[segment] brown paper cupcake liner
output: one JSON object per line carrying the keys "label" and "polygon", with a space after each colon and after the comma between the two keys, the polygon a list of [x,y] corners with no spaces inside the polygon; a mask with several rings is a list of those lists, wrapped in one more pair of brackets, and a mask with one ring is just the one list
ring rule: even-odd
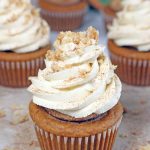
{"label": "brown paper cupcake liner", "polygon": [[118,128],[120,124],[122,119],[123,109],[121,103],[119,103],[106,113],[108,114],[104,116],[105,117],[95,119],[90,121],[78,122],[79,123],[76,122],[64,121],[56,118],[47,113],[47,111],[43,108],[31,102],[29,108],[30,114],[35,126],[35,130],[42,150],[112,150],[113,145],[117,134]]}
{"label": "brown paper cupcake liner", "polygon": [[45,0],[48,2],[62,6],[67,6],[75,4],[79,2],[80,1],[84,1],[82,0],[77,0],[69,1],[67,0],[64,4],[64,1],[61,1],[57,0],[59,1],[55,0]]}
{"label": "brown paper cupcake liner", "polygon": [[11,53],[1,52],[0,55],[1,55],[0,60],[0,85],[10,87],[25,87],[29,85],[30,83],[28,79],[29,76],[33,76],[37,74],[39,69],[43,69],[45,66],[44,62],[44,58],[46,53],[49,48],[49,45],[47,48],[43,48],[37,51],[26,54],[21,54]]}
{"label": "brown paper cupcake liner", "polygon": [[41,13],[43,17],[49,24],[52,30],[58,31],[62,31],[71,30],[75,29],[81,26],[83,19],[84,16],[87,10],[87,9],[82,10],[80,11],[74,12],[62,13],[50,12],[46,10],[42,9],[41,12]]}
{"label": "brown paper cupcake liner", "polygon": [[35,125],[35,129],[40,145],[42,150],[90,150],[112,150],[113,145],[117,134],[118,128],[121,122],[122,117],[115,125],[105,131],[104,132],[93,135],[86,137],[77,138],[75,137],[70,137],[58,136],[49,132],[45,131],[42,129],[37,125]]}
{"label": "brown paper cupcake liner", "polygon": [[110,56],[113,64],[117,65],[118,67],[116,71],[116,72],[122,81],[126,83],[131,85],[142,86],[149,86],[150,84],[150,53],[148,52],[139,52],[135,50],[133,50],[129,48],[116,48],[116,45],[111,41],[109,41],[109,44]]}
{"label": "brown paper cupcake liner", "polygon": [[87,3],[83,1],[81,1],[75,4],[67,6],[62,6],[56,5],[52,3],[48,2],[44,0],[40,0],[39,3],[39,4],[41,8],[41,14],[49,24],[52,30],[61,31],[72,30],[77,28],[82,24],[83,20],[83,18],[87,10]]}

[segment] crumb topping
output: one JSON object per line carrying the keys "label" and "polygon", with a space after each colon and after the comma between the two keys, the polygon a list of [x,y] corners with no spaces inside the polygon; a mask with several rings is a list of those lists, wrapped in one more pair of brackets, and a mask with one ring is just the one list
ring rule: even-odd
{"label": "crumb topping", "polygon": [[14,4],[18,7],[21,7],[30,3],[26,0],[9,0],[10,2],[10,4]]}
{"label": "crumb topping", "polygon": [[[39,10],[34,8],[28,1],[20,0],[10,0],[9,4],[6,8],[5,6],[5,10],[10,11],[8,10],[12,7],[8,6],[11,4],[12,6],[12,4],[16,6],[15,7],[24,9],[25,10],[31,10],[30,14],[26,15],[25,18],[24,24],[28,23],[31,18],[34,17],[40,17]],[[11,17],[6,20],[7,21],[3,23],[6,24],[14,22],[20,17],[20,14],[16,14],[14,13]]]}
{"label": "crumb topping", "polygon": [[[64,57],[70,53],[72,54],[81,55],[83,54],[83,48],[94,44],[97,44],[98,42],[99,33],[98,32],[95,28],[91,27],[90,27],[84,32],[73,32],[69,31],[65,32],[60,32],[60,33],[57,38],[55,42],[54,43],[54,48],[57,50],[53,51],[48,51],[46,55],[46,58],[49,60],[55,61],[59,61],[63,60]],[[72,43],[76,46],[72,49],[70,48],[71,53],[67,51],[65,54],[64,50],[63,45],[68,44],[69,44]]]}
{"label": "crumb topping", "polygon": [[62,58],[62,51],[56,50],[57,51],[50,50],[48,52],[47,50],[46,58],[53,61],[57,61],[60,60],[61,62]]}
{"label": "crumb topping", "polygon": [[88,31],[82,32],[73,32],[69,31],[65,32],[60,32],[60,33],[57,38],[54,44],[54,47],[57,48],[61,45],[69,43],[73,43],[77,45],[79,47],[88,46],[94,44],[96,44],[98,42],[98,38],[99,34],[95,28],[91,27],[90,27],[86,30]]}

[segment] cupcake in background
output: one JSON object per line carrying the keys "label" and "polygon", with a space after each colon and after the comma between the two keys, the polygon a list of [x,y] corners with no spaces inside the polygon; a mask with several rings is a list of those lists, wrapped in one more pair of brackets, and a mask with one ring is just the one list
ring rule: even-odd
{"label": "cupcake in background", "polygon": [[79,150],[83,149],[85,150],[92,149],[107,150],[111,150],[115,140],[118,128],[122,118],[123,109],[119,100],[121,92],[121,83],[114,71],[116,67],[112,65],[108,57],[105,56],[103,52],[104,47],[98,45],[98,33],[95,28],[89,27],[87,31],[83,32],[61,32],[58,36],[54,44],[55,51],[48,51],[46,57],[46,68],[43,70],[39,70],[37,77],[30,77],[32,84],[28,89],[33,95],[33,100],[30,104],[30,114],[35,126],[35,128],[41,149],[48,150],[61,150],[65,149],[72,150],[70,149]]}
{"label": "cupcake in background", "polygon": [[49,39],[50,30],[47,22],[42,19],[39,14],[39,10],[32,6],[29,0],[2,0],[0,3],[0,35],[1,33],[0,40],[0,85],[14,87],[24,87],[29,85],[28,77],[32,75],[36,75],[39,68],[43,69],[44,65],[44,58],[47,51],[50,48]]}
{"label": "cupcake in background", "polygon": [[79,2],[81,0],[47,0],[48,2],[60,5],[71,5]]}
{"label": "cupcake in background", "polygon": [[121,1],[124,1],[122,0],[89,0],[90,2],[96,9],[101,10],[101,11],[103,15],[106,26],[106,29],[108,25],[112,24],[112,22],[116,15],[116,13],[122,9],[122,5]]}
{"label": "cupcake in background", "polygon": [[118,65],[117,73],[123,82],[133,85],[146,86],[150,85],[150,18],[150,1],[148,0],[124,0],[123,2],[123,6],[124,6],[123,10],[118,13],[116,19],[114,19],[112,26],[109,26],[109,30],[108,37],[109,39],[108,44],[108,48],[109,48],[112,61],[114,64]]}
{"label": "cupcake in background", "polygon": [[56,1],[52,0],[39,0],[39,4],[41,8],[41,13],[43,17],[44,18],[45,18],[51,27],[51,29],[57,31],[61,31],[72,30],[77,28],[80,27],[83,21],[84,16],[87,10],[87,2],[86,2],[83,0],[69,0],[64,2],[64,0],[60,0]]}

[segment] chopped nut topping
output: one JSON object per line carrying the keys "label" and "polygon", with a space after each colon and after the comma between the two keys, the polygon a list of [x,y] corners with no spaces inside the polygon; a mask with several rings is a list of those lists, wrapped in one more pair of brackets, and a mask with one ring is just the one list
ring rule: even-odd
{"label": "chopped nut topping", "polygon": [[98,42],[98,37],[99,35],[96,29],[92,27],[89,27],[86,32],[73,32],[69,31],[65,32],[60,32],[60,33],[57,38],[54,44],[54,47],[57,49],[59,46],[60,45],[68,43],[72,43],[71,42],[75,44],[79,47],[91,45]]}
{"label": "chopped nut topping", "polygon": [[93,39],[97,40],[95,41],[98,42],[99,37],[99,33],[98,32],[95,28],[91,27],[89,27],[87,31],[87,34],[88,38]]}
{"label": "chopped nut topping", "polygon": [[31,18],[31,15],[29,14],[25,16],[24,24],[27,24]]}
{"label": "chopped nut topping", "polygon": [[21,7],[25,5],[28,5],[28,1],[22,0],[9,0],[11,5],[12,4],[13,4],[17,6],[17,7]]}
{"label": "chopped nut topping", "polygon": [[46,58],[50,60],[55,61],[62,60],[61,51],[57,51],[56,49],[56,51],[50,50],[48,52],[47,50]]}
{"label": "chopped nut topping", "polygon": [[52,67],[50,68],[54,71],[52,72],[56,72],[60,71],[61,67],[60,69],[60,66],[57,65],[59,64],[53,63]]}
{"label": "chopped nut topping", "polygon": [[6,23],[10,23],[16,21],[18,17],[17,15],[13,15],[12,17],[8,19]]}
{"label": "chopped nut topping", "polygon": [[32,8],[31,13],[33,16],[40,16],[39,11],[39,10]]}
{"label": "chopped nut topping", "polygon": [[89,72],[81,70],[79,71],[80,75],[81,78],[86,78],[86,77]]}
{"label": "chopped nut topping", "polygon": [[104,62],[105,58],[105,57],[102,53],[98,58],[98,62],[101,64]]}
{"label": "chopped nut topping", "polygon": [[[30,14],[25,16],[25,19],[24,24],[28,23],[32,16],[40,16],[39,10],[34,8],[27,0],[9,0],[9,4],[8,6],[5,7],[5,8],[8,12],[11,7],[9,5],[13,5],[14,5],[14,6],[19,8],[19,7],[23,9],[24,10],[28,10],[26,9],[31,10]],[[4,24],[8,24],[14,22],[19,18],[21,14],[15,14],[15,13],[11,15],[11,17],[7,19],[4,23]]]}
{"label": "chopped nut topping", "polygon": [[75,47],[76,48],[72,50],[74,51],[70,53],[73,55],[73,54],[82,55],[83,53],[83,48],[84,48],[91,45],[96,44],[98,43],[98,39],[99,35],[98,31],[94,28],[93,27],[89,27],[86,32],[73,32],[69,31],[65,32],[60,32],[60,33],[57,38],[55,42],[54,43],[54,48],[56,49],[55,53],[54,51],[48,51],[46,55],[46,58],[53,61],[63,60],[64,57],[67,56],[68,52],[63,52],[65,51],[61,50],[61,46],[63,45],[72,43],[76,45]]}

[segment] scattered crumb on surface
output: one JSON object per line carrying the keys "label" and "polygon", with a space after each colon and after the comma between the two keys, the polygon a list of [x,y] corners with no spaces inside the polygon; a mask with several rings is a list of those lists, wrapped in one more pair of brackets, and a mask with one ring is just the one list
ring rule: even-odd
{"label": "scattered crumb on surface", "polygon": [[23,123],[29,120],[29,118],[26,107],[22,106],[24,105],[19,105],[15,104],[10,107],[10,108],[12,111],[12,118],[10,122],[11,124],[16,125],[22,123]]}
{"label": "scattered crumb on surface", "polygon": [[16,150],[14,148],[8,147],[3,148],[5,149],[1,149],[4,150]]}
{"label": "scattered crumb on surface", "polygon": [[0,118],[7,116],[6,115],[5,111],[4,110],[0,110]]}
{"label": "scattered crumb on surface", "polygon": [[119,134],[119,137],[122,138],[127,138],[128,136],[129,135],[125,134],[121,133],[123,134]]}
{"label": "scattered crumb on surface", "polygon": [[14,125],[15,125],[28,121],[29,119],[28,113],[25,112],[21,110],[17,110],[13,112],[12,119],[10,123]]}
{"label": "scattered crumb on surface", "polygon": [[22,105],[13,104],[13,105],[9,107],[14,111],[16,110],[20,110],[24,109],[24,106]]}
{"label": "scattered crumb on surface", "polygon": [[[16,146],[13,146],[15,147],[6,147],[3,149],[1,150],[27,150],[27,148],[25,147],[18,146],[20,147]],[[29,150],[41,150],[40,147],[34,147]]]}
{"label": "scattered crumb on surface", "polygon": [[141,146],[139,150],[150,150],[150,145],[145,145],[147,146]]}
{"label": "scattered crumb on surface", "polygon": [[31,146],[39,147],[39,145],[38,141],[34,141],[36,140],[30,142],[32,143],[28,144]]}
{"label": "scattered crumb on surface", "polygon": [[131,114],[137,116],[135,115],[140,115],[141,112],[137,110],[135,110],[131,112]]}

